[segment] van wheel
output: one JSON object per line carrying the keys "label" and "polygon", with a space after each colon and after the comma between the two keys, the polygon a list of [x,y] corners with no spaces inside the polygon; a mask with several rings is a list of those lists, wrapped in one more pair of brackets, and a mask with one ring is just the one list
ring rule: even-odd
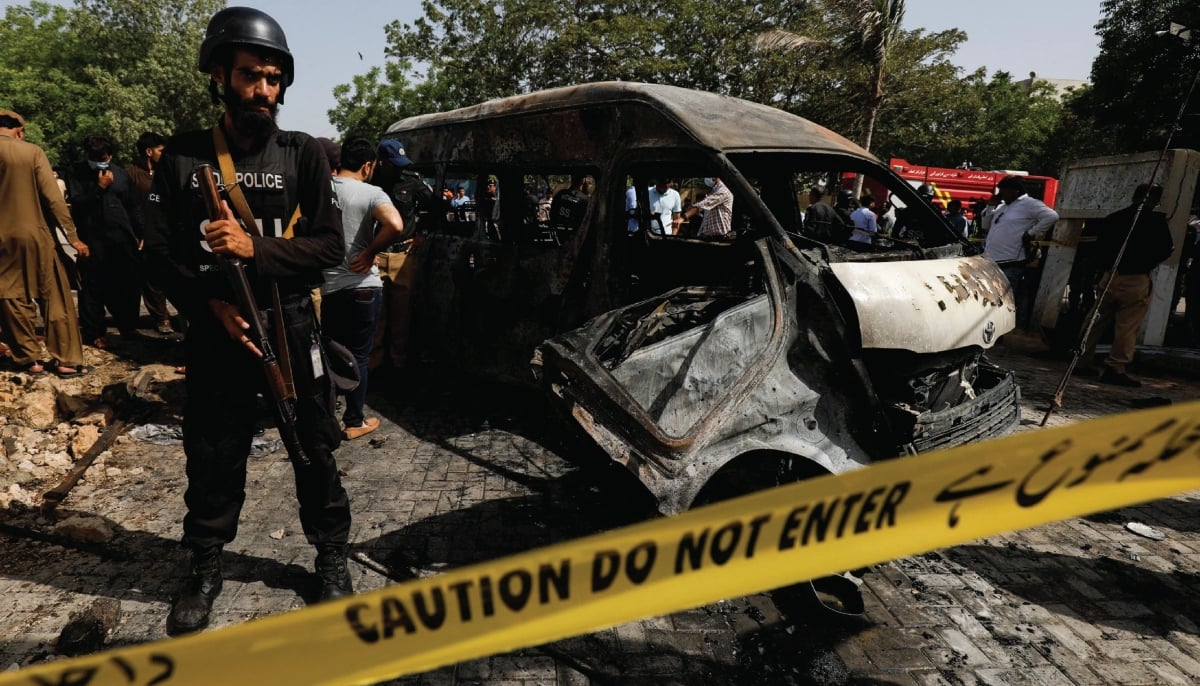
{"label": "van wheel", "polygon": [[773,451],[758,451],[744,454],[732,460],[715,473],[705,484],[690,507],[697,507],[723,501],[758,491],[827,474],[826,470],[810,460],[791,454]]}
{"label": "van wheel", "polygon": [[[785,620],[781,625],[752,634],[748,644],[759,647],[759,651],[747,650],[743,652],[742,662],[752,662],[765,652],[777,662],[784,659],[795,673],[802,675],[802,683],[837,684],[851,683],[849,670],[836,651],[838,644],[862,630],[862,597],[852,583],[839,576],[775,588],[769,592],[773,604]],[[810,460],[790,454],[765,451],[738,456],[710,478],[693,502],[692,507],[707,505],[773,487],[825,475],[827,471]],[[789,627],[786,633],[776,628]]]}
{"label": "van wheel", "polygon": [[[827,474],[826,470],[810,460],[785,453],[771,452],[757,452],[740,456],[718,471],[705,485],[694,501],[692,507],[708,505],[773,487],[801,481]],[[781,611],[792,614],[829,614],[844,618],[857,618],[863,614],[862,598],[851,582],[841,576],[833,576],[775,589],[772,594]],[[863,576],[865,569],[852,572],[857,576]]]}

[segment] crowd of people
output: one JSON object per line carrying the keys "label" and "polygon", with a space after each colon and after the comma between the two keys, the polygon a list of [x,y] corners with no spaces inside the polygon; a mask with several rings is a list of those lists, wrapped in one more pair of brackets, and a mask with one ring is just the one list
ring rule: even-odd
{"label": "crowd of people", "polygon": [[[110,346],[107,320],[109,316],[124,339],[139,339],[140,312],[143,302],[158,334],[166,336],[176,332],[165,294],[147,278],[143,250],[144,216],[158,160],[167,140],[155,132],[146,132],[138,139],[138,159],[127,169],[115,162],[113,141],[103,135],[91,135],[83,139],[78,162],[53,170],[41,149],[24,141],[25,119],[16,112],[6,111],[0,115],[0,135],[7,159],[14,163],[13,171],[5,176],[9,186],[2,195],[7,207],[21,207],[21,213],[6,215],[13,229],[4,233],[10,242],[1,267],[8,275],[6,281],[24,286],[4,289],[9,312],[0,323],[0,336],[12,364],[30,374],[54,373],[61,377],[83,376],[91,371],[82,361],[82,344],[104,349]],[[41,359],[36,338],[29,333],[37,326],[38,312],[38,304],[47,342],[47,359]],[[20,227],[37,226],[35,235],[24,236]],[[77,307],[70,296],[72,287],[79,293]]]}

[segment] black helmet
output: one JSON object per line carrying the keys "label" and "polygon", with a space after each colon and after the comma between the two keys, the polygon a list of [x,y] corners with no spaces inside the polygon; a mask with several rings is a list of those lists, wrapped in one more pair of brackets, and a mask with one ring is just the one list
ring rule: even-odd
{"label": "black helmet", "polygon": [[840,204],[849,204],[854,202],[855,196],[852,189],[842,189],[838,191],[837,202]]}
{"label": "black helmet", "polygon": [[290,86],[294,78],[293,58],[288,48],[285,34],[280,25],[270,16],[259,10],[246,7],[228,7],[215,14],[209,22],[199,54],[198,68],[202,73],[210,73],[214,58],[219,49],[228,46],[242,46],[267,48],[282,55],[282,68],[285,73],[285,85]]}
{"label": "black helmet", "polygon": [[933,187],[928,184],[921,184],[917,187],[916,191],[918,195],[924,198],[931,198],[934,196],[934,192]]}

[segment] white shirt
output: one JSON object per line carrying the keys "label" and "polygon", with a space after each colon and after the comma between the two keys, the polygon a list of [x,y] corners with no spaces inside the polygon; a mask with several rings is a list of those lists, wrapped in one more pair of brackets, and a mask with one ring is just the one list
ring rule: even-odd
{"label": "white shirt", "polygon": [[627,221],[627,230],[631,233],[636,233],[640,228],[639,221],[636,215],[637,203],[635,188],[631,186],[626,190],[625,206]]}
{"label": "white shirt", "polygon": [[997,208],[994,214],[985,244],[984,252],[998,262],[1026,260],[1023,240],[1025,236],[1034,237],[1042,234],[1051,228],[1058,219],[1058,214],[1040,201],[1026,195],[1022,195],[1016,199]]}
{"label": "white shirt", "polygon": [[980,231],[985,234],[990,230],[993,218],[996,211],[1003,206],[1003,202],[996,205],[986,205],[981,211],[979,215],[979,221]]}
{"label": "white shirt", "polygon": [[660,218],[662,232],[668,235],[673,234],[673,214],[682,212],[682,204],[681,197],[675,189],[669,187],[664,193],[659,193],[656,187],[650,187],[648,192],[651,214],[657,214]]}

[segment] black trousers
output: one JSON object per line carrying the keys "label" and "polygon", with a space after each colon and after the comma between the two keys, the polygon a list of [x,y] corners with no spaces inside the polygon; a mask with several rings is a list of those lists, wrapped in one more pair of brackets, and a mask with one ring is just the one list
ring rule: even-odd
{"label": "black trousers", "polygon": [[88,241],[91,257],[78,260],[80,276],[79,309],[79,322],[84,341],[88,343],[104,335],[107,328],[105,321],[105,308],[111,313],[118,330],[124,333],[137,331],[142,285],[141,258],[131,237],[123,237],[119,240],[112,240],[102,237],[96,240]]}
{"label": "black trousers", "polygon": [[[245,499],[246,468],[257,417],[257,393],[266,393],[261,361],[229,337],[214,320],[205,317],[189,326],[185,341],[187,370],[183,428],[188,486],[185,493],[184,544],[194,549],[222,545],[235,539],[240,512]],[[316,338],[312,302],[307,295],[285,301],[284,311],[297,395],[297,426],[300,442],[311,463],[305,466],[292,461],[302,527],[308,541],[314,545],[347,543],[351,520],[348,497],[340,481],[333,452],[341,440],[340,426],[333,413],[334,395],[327,373],[314,380],[310,350]]]}

